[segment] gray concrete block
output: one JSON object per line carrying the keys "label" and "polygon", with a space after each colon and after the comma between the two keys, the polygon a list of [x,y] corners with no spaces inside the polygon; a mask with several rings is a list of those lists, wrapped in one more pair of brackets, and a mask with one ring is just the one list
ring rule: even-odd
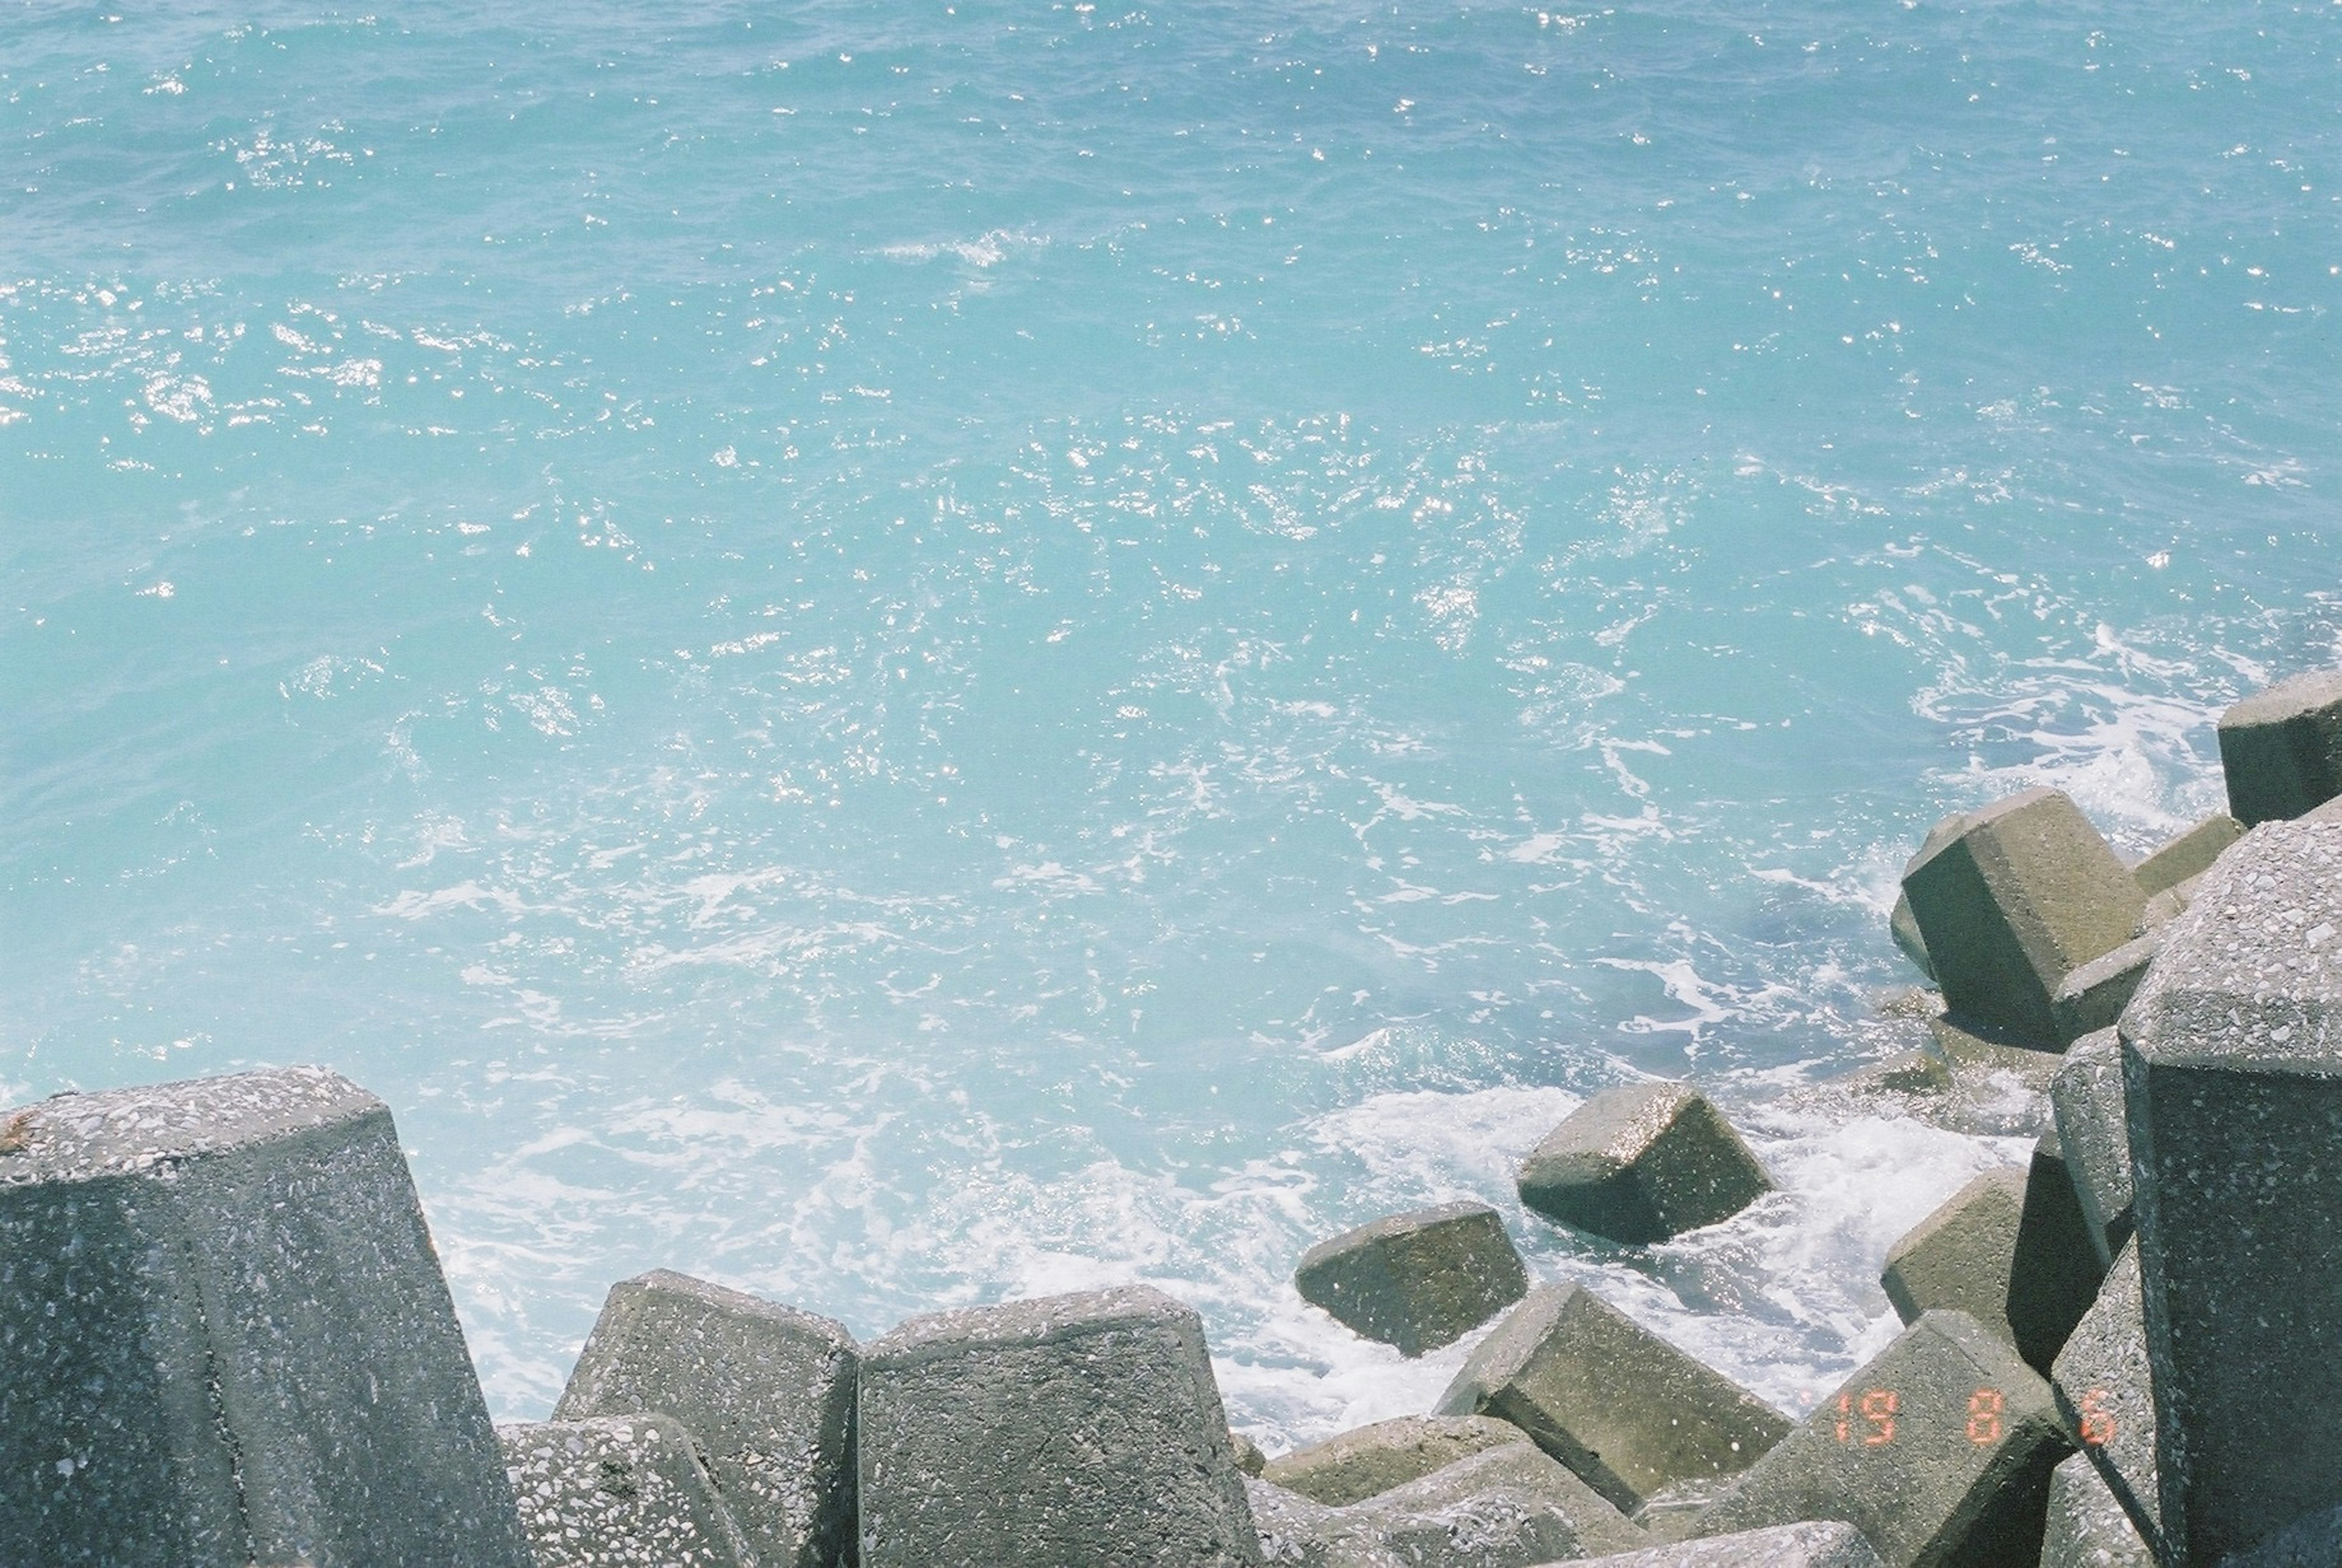
{"label": "gray concrete block", "polygon": [[2067,1166],[2102,1267],[2108,1265],[2131,1233],[2133,1190],[2119,1041],[2111,1027],[2084,1037],[2069,1047],[2052,1079],[2050,1094],[2056,1128]]}
{"label": "gray concrete block", "polygon": [[1149,1287],[1128,1287],[914,1317],[864,1348],[859,1369],[858,1479],[861,1568],[1218,1568],[1257,1562],[1258,1543],[1196,1313]]}
{"label": "gray concrete block", "polygon": [[2098,1260],[2091,1227],[2082,1209],[2054,1127],[2037,1140],[2028,1167],[2006,1306],[2011,1333],[2023,1359],[2045,1376],[2050,1373],[2054,1358],[2094,1301],[2106,1271]]}
{"label": "gray concrete block", "polygon": [[2217,734],[2231,814],[2248,828],[2267,822],[2297,817],[2342,794],[2342,670],[2323,670],[2297,675],[2231,705],[2218,721]]}
{"label": "gray concrete block", "polygon": [[2083,1455],[2097,1470],[2152,1547],[2164,1541],[2157,1486],[2157,1419],[2148,1360],[2137,1252],[2134,1242],[2118,1255],[2096,1301],[2067,1341],[2053,1366],[2053,1393],[2069,1430],[2082,1440]]}
{"label": "gray concrete block", "polygon": [[2151,895],[2144,905],[2136,934],[2142,936],[2158,932],[2184,912],[2192,899],[2198,879],[2189,880]]}
{"label": "gray concrete block", "polygon": [[1378,1542],[1402,1563],[1457,1568],[1510,1568],[1627,1549],[1646,1543],[1646,1534],[1576,1475],[1526,1440],[1466,1456],[1430,1474],[1338,1512],[1345,1530]]}
{"label": "gray concrete block", "polygon": [[671,1413],[695,1435],[730,1512],[764,1568],[826,1568],[850,1549],[854,1535],[854,1421],[856,1353],[851,1333],[833,1321],[667,1271],[656,1271],[614,1285],[553,1414],[556,1422],[656,1412]]}
{"label": "gray concrete block", "polygon": [[2061,1462],[2052,1473],[2039,1568],[2158,1568],[2154,1554],[2124,1508],[2086,1454],[2077,1453]]}
{"label": "gray concrete block", "polygon": [[2254,1547],[2224,1559],[2219,1568],[2333,1568],[2342,1562],[2342,1506],[2317,1511],[2268,1534]]}
{"label": "gray concrete block", "polygon": [[685,1426],[665,1414],[638,1414],[583,1421],[512,1425],[496,1429],[537,1568],[756,1568],[757,1559],[734,1523]]}
{"label": "gray concrete block", "polygon": [[2131,874],[2069,798],[2057,791],[2033,789],[1967,814],[1958,832],[1911,861],[1902,881],[1952,1014],[2029,1044],[2058,1044],[2052,1004],[2058,986],[2073,970],[2130,941],[2146,899]]}
{"label": "gray concrete block", "polygon": [[40,1563],[246,1566],[252,1563],[521,1568],[530,1561],[498,1447],[389,1115],[382,1103],[333,1073],[296,1068],[46,1100],[7,1117],[0,1187],[0,1543],[41,1543]]}
{"label": "gray concrete block", "polygon": [[1998,1333],[2008,1334],[2006,1309],[2027,1184],[2026,1174],[2013,1167],[1985,1172],[1956,1192],[1889,1249],[1879,1283],[1904,1323],[1915,1323],[1927,1311],[1946,1308],[1965,1312]]}
{"label": "gray concrete block", "polygon": [[1583,1568],[1884,1568],[1877,1554],[1857,1527],[1839,1522],[1812,1522],[1777,1526],[1705,1540],[1655,1547],[1586,1560]]}
{"label": "gray concrete block", "polygon": [[1679,1082],[1625,1085],[1597,1094],[1574,1111],[1532,1151],[1518,1173],[1517,1186],[1523,1203],[1549,1219],[1621,1243],[1648,1243],[1729,1218],[1771,1188],[1771,1182],[1740,1137],[1704,1097]]}
{"label": "gray concrete block", "polygon": [[2216,813],[2163,844],[2131,870],[2143,893],[2150,897],[2185,883],[2208,869],[2227,848],[2243,835],[2245,825],[2226,813]]}
{"label": "gray concrete block", "polygon": [[2161,931],[2157,927],[2076,968],[2060,983],[2051,1003],[2057,1039],[2067,1044],[2097,1031],[2112,1027],[2143,980],[2161,944]]}
{"label": "gray concrete block", "polygon": [[2276,1523],[2342,1503],[2342,1230],[2334,1221],[2342,1209],[2342,823],[2267,823],[2232,847],[2206,876],[2196,904],[2167,930],[2165,951],[2120,1024],[2148,1348],[2157,1395],[2161,1516],[2171,1541],[2195,1561],[2251,1548]]}
{"label": "gray concrete block", "polygon": [[1359,1428],[1270,1461],[1259,1473],[1264,1480],[1332,1508],[1345,1506],[1416,1480],[1471,1454],[1524,1441],[1522,1430],[1506,1422],[1476,1415],[1456,1416],[1402,1416]]}
{"label": "gray concrete block", "polygon": [[1230,1434],[1231,1446],[1238,1470],[1246,1475],[1256,1477],[1262,1475],[1269,1462],[1264,1452],[1250,1439],[1242,1433],[1232,1429]]}
{"label": "gray concrete block", "polygon": [[1736,1487],[1701,1519],[1696,1533],[1702,1538],[1812,1520],[1836,1519],[1857,1525],[1889,1568],[1996,1568],[2030,1562],[2042,1536],[2050,1470],[2070,1449],[2047,1384],[2017,1358],[2012,1346],[1963,1313],[1938,1311],[1925,1314],[1745,1474]]}
{"label": "gray concrete block", "polygon": [[1306,1252],[1294,1276],[1299,1293],[1363,1336],[1393,1345],[1410,1358],[1451,1343],[1520,1298],[1527,1285],[1525,1270],[1496,1212],[1483,1203],[1457,1203],[1381,1218],[1317,1243]]}
{"label": "gray concrete block", "polygon": [[[1932,984],[1937,978],[1934,964],[1908,897],[1900,888],[1890,915],[1889,933],[1896,944]],[[1967,813],[1952,813],[1938,820],[1928,831],[1914,860],[1924,859],[1944,847],[1966,830]]]}
{"label": "gray concrete block", "polygon": [[1244,1483],[1254,1524],[1260,1562],[1269,1568],[1396,1568],[1379,1543],[1345,1540],[1337,1511],[1261,1479],[1248,1477]]}
{"label": "gray concrete block", "polygon": [[1659,1490],[1680,1482],[1736,1473],[1752,1464],[1790,1428],[1780,1413],[1576,1285],[1540,1286],[1476,1348],[1440,1401],[1441,1413],[1493,1415],[1519,1428],[1622,1511],[1632,1510]]}

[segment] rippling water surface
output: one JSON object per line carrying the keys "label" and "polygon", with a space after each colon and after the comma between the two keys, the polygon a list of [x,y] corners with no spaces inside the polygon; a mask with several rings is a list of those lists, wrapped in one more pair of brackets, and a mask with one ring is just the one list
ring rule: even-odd
{"label": "rippling water surface", "polygon": [[[1869,999],[1907,976],[1883,925],[1901,859],[1937,813],[2053,782],[2133,852],[2220,803],[2210,717],[2255,683],[2342,655],[2338,15],[2329,5],[1636,5],[1592,11],[1395,4],[620,5],[500,6],[7,6],[0,35],[0,1099],[306,1060],[336,1066],[394,1105],[496,1413],[542,1415],[613,1279],[669,1264],[834,1314],[866,1336],[924,1307],[1145,1278],[1202,1308],[1236,1420],[1273,1447],[1428,1402],[1462,1352],[1406,1364],[1296,1302],[1288,1277],[1309,1241],[1388,1210],[1470,1195],[1499,1205],[1540,1276],[1577,1278],[1793,1411],[1892,1332],[1875,1272],[1897,1233],[2016,1144],[1768,1108],[1777,1092],[1882,1049]],[[1784,1190],[1723,1227],[1622,1256],[1524,1217],[1510,1190],[1518,1155],[1586,1093],[1643,1074],[1691,1075],[1744,1119]]]}

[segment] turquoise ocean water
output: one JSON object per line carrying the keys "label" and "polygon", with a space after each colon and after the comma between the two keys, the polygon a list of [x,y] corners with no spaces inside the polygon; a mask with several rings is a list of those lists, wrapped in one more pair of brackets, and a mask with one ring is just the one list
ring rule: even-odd
{"label": "turquoise ocean water", "polygon": [[[1909,978],[1883,929],[1900,861],[1936,814],[2037,782],[2064,786],[2131,852],[2220,804],[2210,717],[2257,682],[2340,656],[2342,14],[2330,5],[1643,4],[1587,10],[1402,4],[619,5],[8,5],[0,36],[0,1100],[304,1060],[334,1065],[392,1104],[497,1414],[542,1415],[613,1279],[668,1264],[836,1315],[863,1336],[926,1307],[1146,1278],[1203,1310],[1236,1421],[1272,1447],[1427,1403],[1462,1353],[1406,1364],[1298,1303],[1286,1282],[1307,1242],[1392,1208],[1475,1196],[1503,1207],[1540,1276],[1576,1278],[1794,1411],[1892,1332],[1874,1275],[1889,1242],[1955,1185],[2022,1144],[1767,1111],[1777,1092],[1878,1049],[1868,998]],[[1727,1225],[1617,1256],[1523,1217],[1509,1187],[1517,1156],[1585,1093],[1642,1074],[1692,1075],[1744,1119],[1785,1189]]]}

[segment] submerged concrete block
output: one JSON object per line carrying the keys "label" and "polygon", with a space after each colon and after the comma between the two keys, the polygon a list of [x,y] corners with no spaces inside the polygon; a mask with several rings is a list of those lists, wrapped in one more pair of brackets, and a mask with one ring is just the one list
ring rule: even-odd
{"label": "submerged concrete block", "polygon": [[2226,711],[2217,724],[2217,736],[2231,812],[2246,827],[2301,815],[2342,794],[2342,670],[2324,670],[2298,675],[2240,701]]}
{"label": "submerged concrete block", "polygon": [[1632,1510],[1655,1493],[1676,1483],[1736,1473],[1752,1464],[1789,1429],[1788,1420],[1735,1383],[1657,1337],[1578,1286],[1557,1284],[1539,1287],[1476,1348],[1438,1403],[1443,1414],[1487,1414],[1513,1423],[1622,1511]]}
{"label": "submerged concrete block", "polygon": [[1812,1520],[1839,1520],[1857,1526],[1889,1568],[1995,1568],[2030,1562],[2042,1536],[2050,1470],[2070,1449],[2046,1383],[2017,1357],[2011,1345],[1963,1313],[1938,1310],[1925,1314],[1753,1467],[1700,1521],[1695,1533],[1703,1538]]}
{"label": "submerged concrete block", "polygon": [[2082,1038],[2069,1048],[2053,1077],[2050,1093],[2058,1141],[2101,1267],[2107,1266],[2131,1233],[2133,1192],[2119,1041],[2116,1030],[2109,1028]]}
{"label": "submerged concrete block", "polygon": [[2162,943],[2159,927],[2072,970],[2059,984],[2051,1003],[2057,1041],[2068,1044],[2088,1034],[2112,1027],[2144,978]]}
{"label": "submerged concrete block", "polygon": [[2007,1322],[2021,1356],[2037,1372],[2048,1376],[2056,1355],[2094,1301],[2106,1271],[2097,1257],[2089,1223],[2082,1209],[2055,1128],[2037,1139],[2028,1168],[2006,1306]]}
{"label": "submerged concrete block", "polygon": [[2222,852],[2244,834],[2244,825],[2226,813],[2217,813],[2160,845],[2131,870],[2135,880],[2149,897],[2176,887],[2207,870]]}
{"label": "submerged concrete block", "polygon": [[764,1568],[826,1568],[849,1548],[854,1535],[853,1426],[856,1353],[851,1333],[832,1321],[662,1269],[619,1283],[612,1289],[553,1414],[556,1422],[664,1411],[680,1420],[695,1436],[736,1522]]}
{"label": "submerged concrete block", "polygon": [[1584,1568],[1884,1568],[1877,1554],[1857,1527],[1839,1522],[1816,1522],[1777,1526],[1698,1541],[1660,1546],[1586,1560]]}
{"label": "submerged concrete block", "polygon": [[42,1563],[198,1565],[302,1562],[319,1567],[469,1564],[522,1568],[530,1561],[501,1456],[387,1109],[332,1072],[303,1067],[47,1100],[1,1119],[8,1134],[0,1160],[0,1543],[40,1543]]}
{"label": "submerged concrete block", "polygon": [[2277,1523],[2342,1503],[2342,1229],[2334,1220],[2342,1211],[2342,823],[2268,823],[2237,843],[2206,876],[2195,906],[2167,929],[2164,953],[2122,1020],[2121,1031],[2147,1342],[2157,1397],[2161,1519],[2175,1548],[2202,1563],[2252,1547]]}
{"label": "submerged concrete block", "polygon": [[1385,1217],[1316,1243],[1305,1253],[1294,1276],[1299,1294],[1363,1336],[1393,1345],[1411,1358],[1452,1342],[1521,1297],[1527,1286],[1526,1271],[1495,1210],[1468,1201]]}
{"label": "submerged concrete block", "polygon": [[1196,1313],[1149,1287],[1128,1287],[913,1317],[864,1349],[859,1366],[858,1484],[861,1568],[1223,1568],[1258,1561],[1258,1543]]}
{"label": "submerged concrete block", "polygon": [[1524,1204],[1551,1220],[1629,1244],[1651,1243],[1729,1218],[1771,1188],[1770,1180],[1735,1131],[1703,1096],[1679,1082],[1626,1085],[1599,1093],[1573,1112],[1531,1152],[1518,1174],[1517,1187]]}
{"label": "submerged concrete block", "polygon": [[1981,1174],[1955,1193],[1889,1249],[1879,1283],[1904,1323],[1915,1323],[1927,1311],[1946,1308],[1966,1312],[1994,1331],[2007,1333],[2006,1307],[2027,1183],[2025,1172],[2007,1167]]}
{"label": "submerged concrete block", "polygon": [[2039,1568],[2159,1568],[2153,1553],[2121,1503],[2086,1454],[2077,1453],[2061,1462],[2052,1473]]}
{"label": "submerged concrete block", "polygon": [[1925,1054],[1939,1062],[1950,1085],[1946,1122],[1955,1129],[1989,1135],[2037,1135],[2051,1124],[2048,1089],[2060,1057],[2054,1049],[2014,1044],[2007,1036],[1988,1034],[1947,1016],[1928,1020]]}
{"label": "submerged concrete block", "polygon": [[537,1568],[757,1568],[757,1559],[728,1513],[685,1426],[665,1414],[646,1414],[500,1427],[497,1433]]}
{"label": "submerged concrete block", "polygon": [[1506,1422],[1476,1415],[1454,1416],[1402,1416],[1356,1429],[1270,1461],[1259,1473],[1264,1480],[1332,1508],[1344,1506],[1412,1482],[1472,1454],[1524,1441],[1522,1430]]}
{"label": "submerged concrete block", "polygon": [[2067,796],[2054,790],[2030,790],[1967,814],[1957,834],[1912,860],[1902,880],[1951,1013],[2032,1045],[2058,1044],[2052,1004],[2058,987],[2072,971],[2130,940],[2146,900],[2133,876]]}
{"label": "submerged concrete block", "polygon": [[2147,1354],[2139,1265],[2135,1242],[2121,1252],[2092,1307],[2070,1336],[2053,1367],[2053,1392],[2069,1429],[2082,1440],[2082,1456],[2095,1468],[2152,1548],[2165,1544],[2157,1487],[2157,1417]]}

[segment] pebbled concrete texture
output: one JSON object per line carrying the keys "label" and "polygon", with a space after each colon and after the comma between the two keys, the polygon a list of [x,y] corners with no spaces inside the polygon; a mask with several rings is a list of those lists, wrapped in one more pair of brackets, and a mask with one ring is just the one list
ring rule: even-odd
{"label": "pebbled concrete texture", "polygon": [[2039,1568],[2160,1568],[2151,1549],[2087,1453],[2077,1453],[2061,1462],[2052,1473]]}
{"label": "pebbled concrete texture", "polygon": [[664,1411],[682,1422],[696,1440],[724,1499],[762,1568],[828,1568],[852,1548],[855,1530],[854,1453],[856,1351],[851,1333],[831,1320],[668,1271],[656,1271],[614,1285],[553,1414],[556,1422]]}
{"label": "pebbled concrete texture", "polygon": [[2205,876],[2194,905],[2167,929],[2164,952],[2120,1023],[2147,1343],[2158,1422],[2160,1516],[2174,1549],[2204,1563],[2254,1546],[2277,1523],[2342,1503],[2342,1229],[2333,1222],[2342,1208],[2342,823],[2265,824],[2229,849]]}
{"label": "pebbled concrete texture", "polygon": [[299,1067],[44,1101],[7,1116],[0,1183],[0,1542],[39,1543],[46,1563],[306,1564],[522,1568],[530,1562],[499,1450],[387,1108],[332,1072]]}
{"label": "pebbled concrete texture", "polygon": [[1232,1568],[1258,1562],[1259,1545],[1196,1313],[1151,1287],[1136,1286],[916,1316],[865,1347],[860,1363],[857,1457],[862,1568],[991,1568],[1011,1562],[1035,1568]]}
{"label": "pebbled concrete texture", "polygon": [[2102,1267],[2108,1265],[2132,1233],[2133,1187],[2119,1039],[2112,1027],[2084,1037],[2070,1046],[2052,1079],[2050,1092],[2055,1126],[2067,1169]]}
{"label": "pebbled concrete texture", "polygon": [[686,1428],[664,1413],[501,1426],[497,1433],[537,1568],[757,1568],[758,1560],[726,1510]]}
{"label": "pebbled concrete texture", "polygon": [[2147,1348],[2140,1271],[2135,1241],[2123,1249],[2094,1302],[2053,1365],[2053,1392],[2069,1429],[2083,1440],[2084,1453],[2141,1528],[2151,1546],[2163,1541],[2157,1479],[2157,1419]]}

